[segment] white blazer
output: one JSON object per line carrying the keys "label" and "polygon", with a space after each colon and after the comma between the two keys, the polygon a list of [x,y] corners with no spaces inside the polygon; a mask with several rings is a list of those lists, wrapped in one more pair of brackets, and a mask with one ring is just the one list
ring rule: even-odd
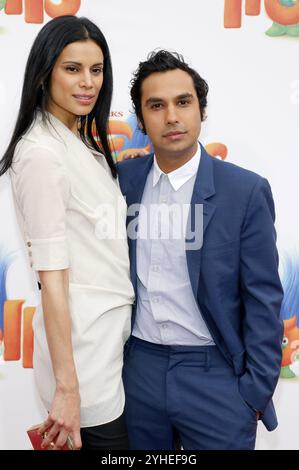
{"label": "white blazer", "polygon": [[[74,356],[80,387],[81,405],[81,427],[100,425],[114,420],[122,414],[124,406],[124,391],[121,377],[123,361],[123,346],[130,333],[131,307],[134,300],[134,292],[129,277],[129,262],[125,223],[126,215],[126,205],[119,188],[117,180],[113,179],[105,158],[101,154],[90,149],[58,119],[48,113],[49,122],[43,122],[40,112],[33,125],[17,145],[10,173],[17,216],[28,250],[28,256],[33,270],[48,270],[69,269],[69,303],[72,326],[72,337]],[[42,310],[40,304],[34,317],[34,371],[39,392],[46,408],[49,412],[55,389],[55,382],[46,337]]]}

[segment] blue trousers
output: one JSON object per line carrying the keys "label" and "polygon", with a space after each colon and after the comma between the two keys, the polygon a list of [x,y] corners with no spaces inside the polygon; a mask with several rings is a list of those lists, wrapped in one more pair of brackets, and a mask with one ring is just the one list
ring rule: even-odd
{"label": "blue trousers", "polygon": [[125,413],[131,450],[175,450],[174,439],[178,434],[182,447],[186,450],[219,450],[228,449],[249,450],[254,449],[257,425],[256,413],[243,399],[239,391],[239,379],[216,346],[168,346],[155,344],[131,337],[125,352],[123,376],[126,398]]}

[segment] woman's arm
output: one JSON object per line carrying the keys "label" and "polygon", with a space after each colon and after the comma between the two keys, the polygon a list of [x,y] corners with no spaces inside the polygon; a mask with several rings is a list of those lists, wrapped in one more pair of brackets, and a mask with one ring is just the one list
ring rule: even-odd
{"label": "woman's arm", "polygon": [[48,418],[43,424],[39,430],[40,433],[47,431],[48,435],[43,442],[43,447],[49,447],[51,442],[55,442],[55,447],[50,447],[53,449],[60,449],[66,442],[68,435],[71,435],[74,445],[74,449],[81,449],[80,426],[80,402],[79,387],[73,355],[71,336],[71,324],[68,301],[69,296],[68,289],[68,269],[53,271],[39,271],[39,275],[41,284],[41,291],[43,312],[48,345],[52,362],[53,370],[56,382],[56,390]]}
{"label": "woman's arm", "polygon": [[71,336],[71,323],[69,311],[68,278],[68,270],[70,266],[69,249],[66,227],[67,212],[70,195],[70,182],[68,173],[63,161],[63,154],[49,148],[50,144],[45,138],[44,147],[38,143],[32,144],[27,143],[16,156],[12,174],[15,196],[24,220],[24,230],[32,269],[39,273],[41,284],[42,304],[48,345],[56,383],[56,389],[48,418],[39,430],[42,434],[45,430],[50,434],[44,441],[45,446],[49,446],[51,442],[55,442],[54,448],[60,448],[66,441],[69,434],[73,437],[74,448],[81,448],[80,429],[80,402],[78,381],[73,356]]}

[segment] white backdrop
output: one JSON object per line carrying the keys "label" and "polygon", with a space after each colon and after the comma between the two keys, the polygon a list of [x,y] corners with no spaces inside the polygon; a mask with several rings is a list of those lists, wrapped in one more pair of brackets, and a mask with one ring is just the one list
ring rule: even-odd
{"label": "white backdrop", "polygon": [[[124,2],[120,0],[82,0],[77,15],[88,17],[100,26],[107,38],[112,54],[115,82],[114,97],[112,109],[120,121],[130,118],[129,82],[132,72],[151,50],[162,47],[180,52],[185,58],[209,83],[208,119],[203,125],[201,140],[204,145],[214,142],[224,143],[228,149],[227,160],[259,173],[269,179],[276,204],[278,241],[281,260],[293,258],[297,274],[299,264],[298,215],[297,202],[299,198],[298,171],[299,149],[298,144],[299,78],[299,37],[286,35],[273,37],[264,34],[273,22],[265,12],[263,0],[260,16],[243,16],[241,28],[224,28],[224,0],[160,0]],[[0,335],[0,449],[25,449],[31,447],[24,431],[30,426],[41,421],[45,415],[35,390],[32,369],[23,367],[21,360],[5,361]],[[7,15],[3,9],[0,13],[0,52],[1,64],[0,87],[0,156],[4,151],[16,119],[26,59],[34,38],[43,25],[26,22],[23,15]],[[34,306],[38,300],[35,285],[23,253],[12,205],[9,180],[4,176],[0,181],[0,263],[11,254],[15,255],[1,281],[2,300],[25,299],[25,306]],[[299,362],[293,362],[290,367],[296,377],[280,380],[274,397],[280,425],[274,432],[269,433],[259,424],[257,449],[299,449],[296,424],[299,420],[298,396],[299,392]],[[297,314],[299,284],[288,317]],[[68,4],[67,0],[47,0],[48,4]],[[281,262],[282,280],[286,276]],[[49,21],[49,16],[45,15],[44,22]],[[276,3],[287,0],[272,0]]]}

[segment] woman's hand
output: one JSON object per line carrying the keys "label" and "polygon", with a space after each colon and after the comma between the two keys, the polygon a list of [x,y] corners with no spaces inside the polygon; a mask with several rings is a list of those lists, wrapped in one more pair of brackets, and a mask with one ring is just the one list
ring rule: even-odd
{"label": "woman's hand", "polygon": [[56,450],[61,449],[67,441],[73,444],[73,449],[79,449],[82,447],[80,433],[80,400],[78,379],[73,354],[71,331],[71,321],[69,309],[69,287],[68,270],[59,270],[55,271],[39,271],[39,276],[41,284],[41,293],[45,327],[48,345],[50,353],[56,386],[56,390],[54,396],[48,418],[38,430],[42,435],[46,430],[47,434],[43,441],[44,448]]}
{"label": "woman's hand", "polygon": [[123,155],[123,159],[126,160],[131,158],[135,158],[147,155],[149,153],[147,150],[143,149],[138,149],[131,151],[128,152],[124,151]]}
{"label": "woman's hand", "polygon": [[68,390],[57,387],[49,416],[39,429],[40,434],[47,432],[46,436],[43,440],[42,447],[51,450],[59,450],[64,446],[67,441],[72,444],[74,450],[78,450],[82,447],[80,432],[80,398],[78,388]]}
{"label": "woman's hand", "polygon": [[117,162],[122,162],[120,161],[127,160],[132,158],[136,158],[148,155],[150,152],[148,147],[144,148],[134,149],[127,149],[122,151],[118,153]]}

